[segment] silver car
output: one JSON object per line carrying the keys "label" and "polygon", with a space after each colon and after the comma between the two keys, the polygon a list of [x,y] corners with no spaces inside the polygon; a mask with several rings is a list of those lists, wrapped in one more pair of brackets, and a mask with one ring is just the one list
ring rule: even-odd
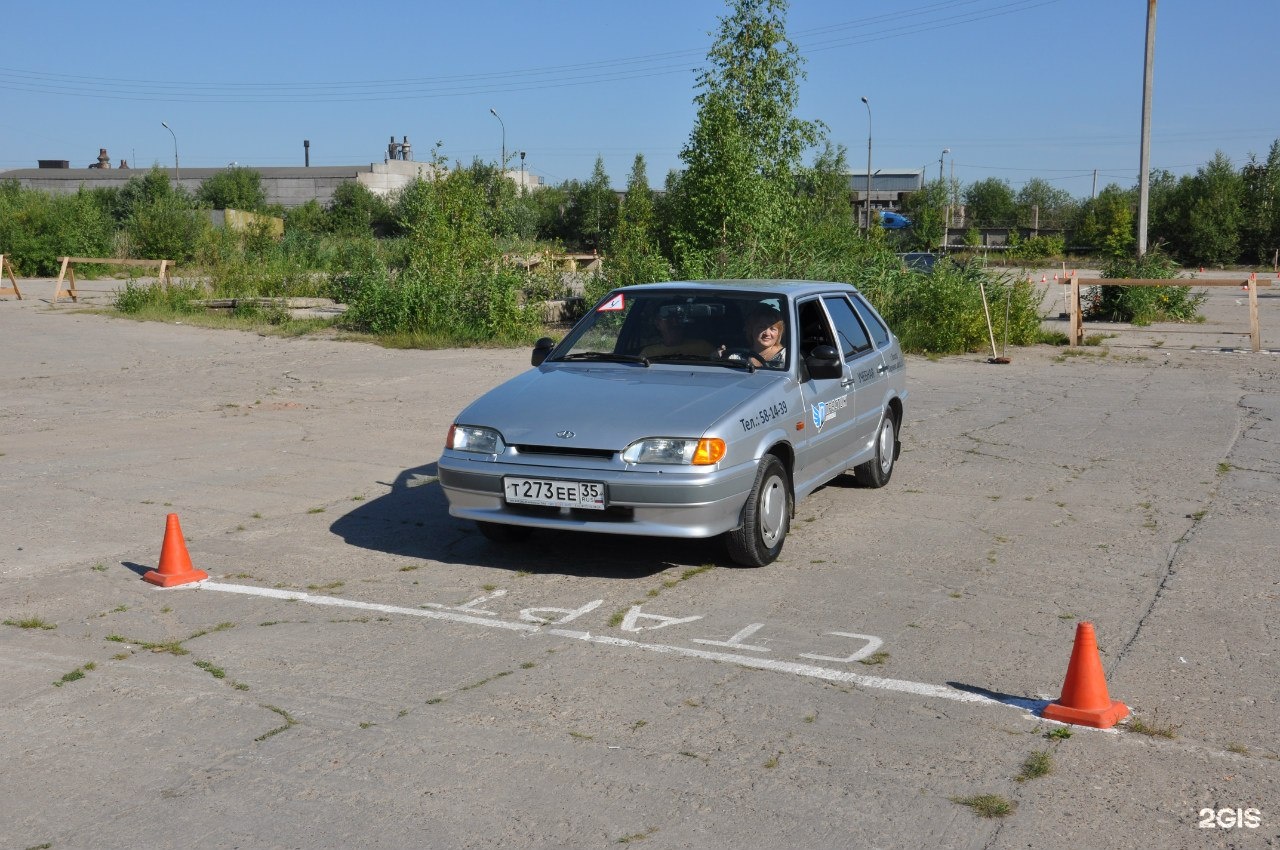
{"label": "silver car", "polygon": [[476,521],[486,538],[518,542],[536,528],[686,538],[725,537],[730,557],[741,565],[762,566],[775,560],[784,545],[796,502],[847,470],[864,486],[881,487],[888,483],[900,451],[899,432],[907,396],[903,355],[896,336],[857,290],[849,284],[790,281],[714,281],[653,284],[617,289],[596,305],[558,345],[545,338],[533,349],[533,368],[488,392],[463,410],[450,428],[437,469],[453,516]]}

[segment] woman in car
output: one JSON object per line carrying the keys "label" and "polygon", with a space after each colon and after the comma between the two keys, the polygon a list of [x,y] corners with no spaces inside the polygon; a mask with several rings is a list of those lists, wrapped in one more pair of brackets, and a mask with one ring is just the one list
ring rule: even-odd
{"label": "woman in car", "polygon": [[744,328],[751,348],[744,352],[735,352],[727,355],[727,359],[744,359],[758,363],[767,368],[782,369],[786,367],[786,351],[783,341],[785,330],[785,322],[782,314],[778,309],[763,303],[749,313],[744,323]]}

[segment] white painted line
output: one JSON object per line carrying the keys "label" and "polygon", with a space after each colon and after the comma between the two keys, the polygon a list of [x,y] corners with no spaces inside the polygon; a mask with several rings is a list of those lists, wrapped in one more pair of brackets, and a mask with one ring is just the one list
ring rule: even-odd
{"label": "white painted line", "polygon": [[977,694],[946,687],[901,680],[888,679],[810,665],[692,648],[646,643],[625,639],[560,629],[548,629],[545,633],[605,645],[640,649],[653,652],[732,663],[755,668],[832,681],[854,684],[870,688],[898,691],[924,696],[945,698],[955,701],[1001,704],[996,700]]}
{"label": "white painted line", "polygon": [[[675,656],[731,663],[747,667],[866,687],[963,702],[1002,705],[1001,701],[979,694],[944,686],[873,676],[818,666],[701,649],[643,642],[570,629],[546,628],[546,623],[514,622],[484,618],[438,608],[411,608],[317,595],[302,592],[229,584],[206,580],[183,587],[302,602],[317,605],[351,608],[389,614],[397,614],[528,633],[540,633],[606,646],[640,650]],[[599,603],[590,603],[588,609],[594,609]],[[569,614],[585,613],[582,608]],[[565,609],[532,609],[542,611]]]}
{"label": "white painted line", "polygon": [[205,581],[183,586],[187,588],[202,589],[304,602],[309,604],[333,606],[420,617],[523,632],[537,632],[539,627],[531,624],[487,619],[446,610],[418,609],[316,595],[301,592],[227,584],[210,581]]}

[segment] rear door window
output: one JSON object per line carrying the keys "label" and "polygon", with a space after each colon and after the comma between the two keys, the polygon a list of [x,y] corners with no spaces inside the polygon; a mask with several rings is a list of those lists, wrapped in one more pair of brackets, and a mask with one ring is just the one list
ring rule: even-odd
{"label": "rear door window", "polygon": [[848,300],[841,296],[824,296],[823,300],[835,325],[841,351],[847,362],[873,349],[871,340]]}
{"label": "rear door window", "polygon": [[854,297],[854,305],[865,326],[869,331],[878,349],[889,345],[890,337],[888,330],[880,321],[875,314],[861,297]]}

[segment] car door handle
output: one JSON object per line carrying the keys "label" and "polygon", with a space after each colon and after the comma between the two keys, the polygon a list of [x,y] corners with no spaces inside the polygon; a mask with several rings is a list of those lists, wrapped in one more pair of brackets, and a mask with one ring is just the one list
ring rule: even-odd
{"label": "car door handle", "polygon": [[856,379],[852,377],[841,381],[839,385],[843,388],[846,388],[856,383]]}
{"label": "car door handle", "polygon": [[877,367],[877,373],[882,374],[888,371],[888,366],[882,364]]}

